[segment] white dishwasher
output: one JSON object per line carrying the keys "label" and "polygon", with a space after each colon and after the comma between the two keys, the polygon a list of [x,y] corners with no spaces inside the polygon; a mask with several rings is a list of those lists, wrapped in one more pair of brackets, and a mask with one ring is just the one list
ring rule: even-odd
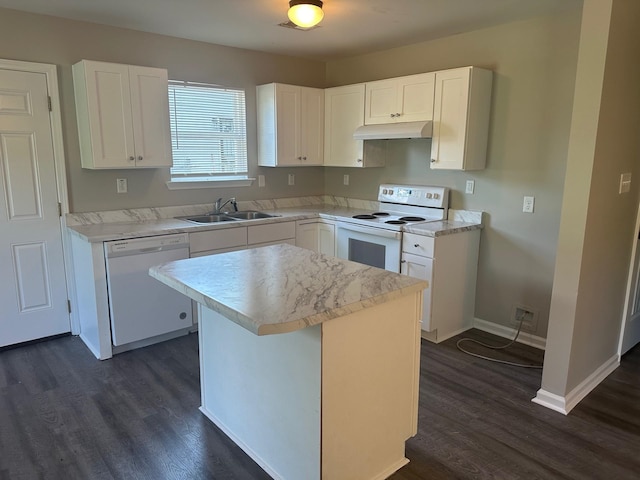
{"label": "white dishwasher", "polygon": [[190,299],[148,275],[149,267],[172,261],[189,257],[189,242],[187,233],[107,242],[104,243],[112,340],[113,346],[121,346],[182,330],[192,327],[192,308]]}

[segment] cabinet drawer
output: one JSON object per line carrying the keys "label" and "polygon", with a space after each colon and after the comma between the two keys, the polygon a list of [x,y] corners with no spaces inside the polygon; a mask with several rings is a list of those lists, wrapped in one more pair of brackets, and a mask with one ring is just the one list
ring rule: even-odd
{"label": "cabinet drawer", "polygon": [[242,246],[246,246],[247,242],[247,227],[240,227],[238,228],[233,228],[189,233],[190,245],[190,253],[201,252],[211,250],[225,249]]}
{"label": "cabinet drawer", "polygon": [[434,254],[434,250],[435,238],[426,236],[408,233],[404,233],[403,238],[402,250],[405,252],[417,255],[433,258]]}
{"label": "cabinet drawer", "polygon": [[261,243],[273,242],[286,239],[295,238],[295,222],[282,222],[270,224],[258,225],[248,227],[248,244],[253,245]]}

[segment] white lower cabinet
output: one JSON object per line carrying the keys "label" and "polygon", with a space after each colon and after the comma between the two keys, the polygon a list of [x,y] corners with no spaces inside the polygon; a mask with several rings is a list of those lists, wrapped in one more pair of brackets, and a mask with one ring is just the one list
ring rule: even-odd
{"label": "white lower cabinet", "polygon": [[335,223],[330,221],[320,220],[308,220],[298,221],[296,227],[296,246],[307,249],[330,256],[335,256],[336,243],[335,242]]}
{"label": "white lower cabinet", "polygon": [[438,343],[473,327],[480,229],[435,237],[405,233],[403,237],[401,267],[400,273],[429,281],[429,287],[425,290],[423,299],[422,338]]}

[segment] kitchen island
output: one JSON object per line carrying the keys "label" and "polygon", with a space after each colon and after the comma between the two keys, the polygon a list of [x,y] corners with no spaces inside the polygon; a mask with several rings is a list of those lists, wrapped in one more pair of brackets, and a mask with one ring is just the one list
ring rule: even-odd
{"label": "kitchen island", "polygon": [[150,269],[152,276],[198,302],[202,411],[275,479],[384,479],[407,463],[404,453],[406,440],[416,434],[417,424],[421,310],[423,290],[427,282],[364,265],[329,257],[288,245],[266,247],[176,261]]}

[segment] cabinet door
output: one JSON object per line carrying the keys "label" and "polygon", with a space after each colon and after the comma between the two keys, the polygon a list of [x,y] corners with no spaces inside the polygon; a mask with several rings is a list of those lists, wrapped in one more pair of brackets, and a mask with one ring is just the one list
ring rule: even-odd
{"label": "cabinet door", "polygon": [[301,88],[296,86],[276,84],[276,143],[276,162],[278,166],[289,165],[299,165],[301,161],[300,134],[301,108]]}
{"label": "cabinet door", "polygon": [[435,73],[428,73],[424,74],[414,75],[398,78],[398,96],[400,117],[395,117],[396,122],[428,121],[433,119],[434,94],[435,84]]}
{"label": "cabinet door", "polygon": [[359,167],[363,166],[363,141],[354,139],[353,134],[356,129],[364,124],[365,94],[365,84],[359,84],[330,88],[325,90],[325,131],[324,166]]}
{"label": "cabinet door", "polygon": [[300,133],[300,155],[301,165],[323,165],[324,129],[324,93],[323,89],[301,87]]}
{"label": "cabinet door", "polygon": [[296,246],[310,250],[315,252],[319,252],[319,222],[305,223],[298,222],[296,226]]}
{"label": "cabinet door", "polygon": [[[129,67],[125,65],[88,61],[83,61],[78,67],[76,71],[84,70],[84,77],[86,92],[86,114],[89,125],[90,145],[90,151],[82,157],[83,167],[94,168],[130,168],[135,167],[135,153],[131,107],[129,72]],[[77,105],[78,109],[82,108],[81,104]]]}
{"label": "cabinet door", "polygon": [[318,226],[317,238],[318,244],[318,252],[335,258],[336,253],[335,252],[336,245],[335,240],[335,225],[322,222]]}
{"label": "cabinet door", "polygon": [[431,321],[432,286],[433,284],[433,259],[403,252],[401,263],[401,273],[412,277],[425,280],[429,283],[428,287],[424,290],[423,301],[423,311],[421,329],[426,331],[430,331],[436,328]]}
{"label": "cabinet door", "polygon": [[129,73],[133,133],[135,144],[136,167],[172,167],[172,158],[168,98],[168,75],[166,70],[146,67],[129,66]]}
{"label": "cabinet door", "polygon": [[365,117],[364,121],[365,125],[390,123],[395,121],[396,114],[400,113],[398,109],[398,96],[397,79],[384,80],[366,83]]}
{"label": "cabinet door", "polygon": [[431,169],[464,169],[465,144],[467,132],[467,120],[469,92],[470,68],[460,68],[436,73],[432,147],[431,152]]}

